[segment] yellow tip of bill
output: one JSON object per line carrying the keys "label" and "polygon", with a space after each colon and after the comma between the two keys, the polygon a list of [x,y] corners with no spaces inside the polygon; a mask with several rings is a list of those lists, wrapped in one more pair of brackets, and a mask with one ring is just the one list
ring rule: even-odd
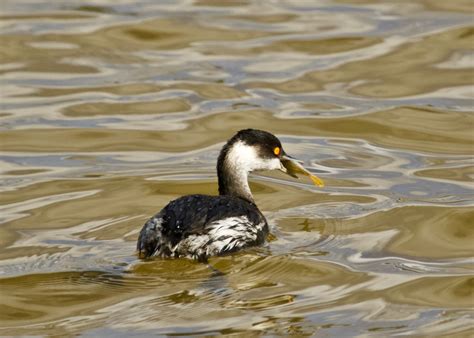
{"label": "yellow tip of bill", "polygon": [[324,187],[324,183],[321,179],[314,175],[310,175],[310,177],[313,183],[318,186],[320,187]]}

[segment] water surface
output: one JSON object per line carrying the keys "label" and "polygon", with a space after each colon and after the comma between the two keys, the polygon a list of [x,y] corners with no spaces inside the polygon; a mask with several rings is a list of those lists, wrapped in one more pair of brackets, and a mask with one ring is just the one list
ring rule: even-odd
{"label": "water surface", "polygon": [[[106,1],[82,2],[29,0],[1,2],[0,49],[0,152],[0,335],[130,336],[207,334],[359,336],[416,335],[473,335],[474,282],[472,261],[474,240],[473,165],[473,4],[469,1],[328,1]],[[326,181],[325,189],[275,173],[255,173],[250,180],[257,203],[272,224],[268,245],[209,261],[213,268],[184,259],[140,261],[135,254],[136,237],[143,223],[170,200],[186,193],[216,194],[215,161],[221,146],[236,130],[249,127],[265,129],[279,135],[288,153],[305,161],[307,167]]]}

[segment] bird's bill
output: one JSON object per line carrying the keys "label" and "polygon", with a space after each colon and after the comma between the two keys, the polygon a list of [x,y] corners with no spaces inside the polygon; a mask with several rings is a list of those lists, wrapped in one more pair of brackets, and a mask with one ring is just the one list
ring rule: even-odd
{"label": "bird's bill", "polygon": [[325,183],[318,177],[314,175],[304,168],[301,164],[302,162],[291,157],[285,154],[281,158],[282,169],[281,170],[291,176],[297,178],[297,174],[301,174],[309,177],[316,186],[323,187]]}

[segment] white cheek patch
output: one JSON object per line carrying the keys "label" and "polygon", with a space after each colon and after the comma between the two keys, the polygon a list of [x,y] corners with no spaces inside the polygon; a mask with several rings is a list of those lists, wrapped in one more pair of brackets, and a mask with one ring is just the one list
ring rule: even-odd
{"label": "white cheek patch", "polygon": [[281,163],[278,158],[274,158],[266,159],[259,156],[255,148],[247,145],[242,142],[236,142],[232,147],[228,155],[228,163],[238,171],[243,172],[250,172],[256,170],[273,170],[281,168]]}
{"label": "white cheek patch", "polygon": [[277,158],[273,158],[268,160],[268,170],[277,170],[281,169],[282,165],[280,160]]}

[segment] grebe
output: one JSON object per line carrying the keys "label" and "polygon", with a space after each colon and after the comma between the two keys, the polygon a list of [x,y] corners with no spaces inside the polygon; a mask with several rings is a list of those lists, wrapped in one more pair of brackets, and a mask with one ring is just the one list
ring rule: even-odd
{"label": "grebe", "polygon": [[196,194],[184,196],[172,201],[145,223],[139,235],[137,246],[140,257],[144,258],[152,256],[167,257],[186,257],[205,262],[209,256],[221,255],[264,243],[269,230],[266,219],[256,205],[248,184],[248,173],[257,170],[280,170],[296,178],[295,173],[301,173],[310,177],[316,185],[323,186],[323,182],[303,168],[297,161],[286,154],[278,138],[268,132],[254,129],[246,129],[238,131],[223,147],[218,158],[217,167],[219,195],[213,196]]}

